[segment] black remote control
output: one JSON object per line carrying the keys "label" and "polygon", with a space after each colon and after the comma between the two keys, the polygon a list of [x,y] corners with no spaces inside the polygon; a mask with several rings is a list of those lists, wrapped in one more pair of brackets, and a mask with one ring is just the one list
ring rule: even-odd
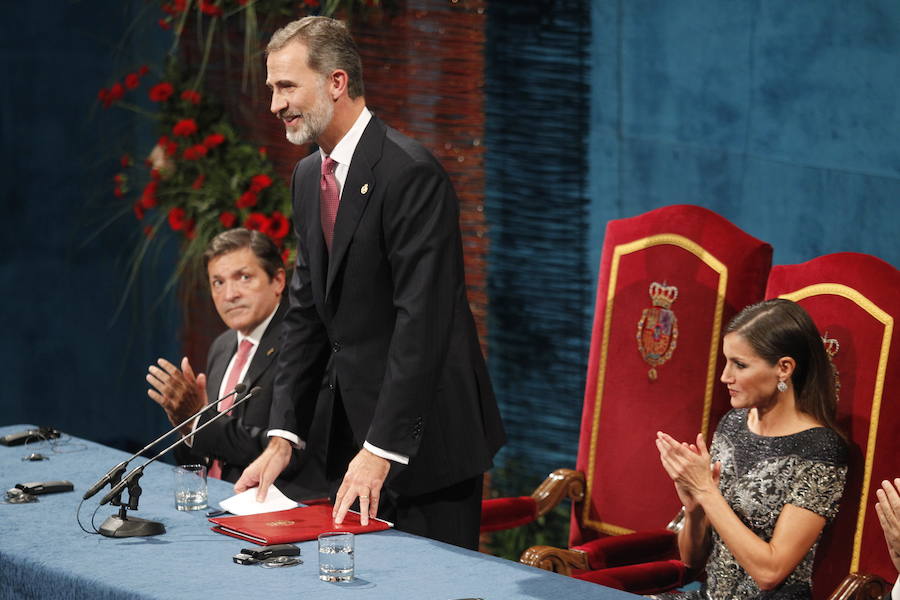
{"label": "black remote control", "polygon": [[25,493],[33,495],[72,491],[74,487],[71,481],[60,480],[58,481],[34,482],[22,483],[16,484],[15,487],[21,490]]}
{"label": "black remote control", "polygon": [[52,428],[46,427],[42,427],[37,429],[31,429],[7,435],[0,438],[0,444],[8,446],[15,446],[27,443],[50,439],[60,438],[61,432]]}

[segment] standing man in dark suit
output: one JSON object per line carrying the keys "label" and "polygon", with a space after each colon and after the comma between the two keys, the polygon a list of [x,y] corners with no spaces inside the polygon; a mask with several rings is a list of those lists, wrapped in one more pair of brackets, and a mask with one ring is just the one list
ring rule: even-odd
{"label": "standing man in dark suit", "polygon": [[[189,448],[179,447],[175,454],[180,463],[201,462],[208,465],[211,476],[235,482],[245,467],[258,456],[268,443],[267,430],[282,322],[286,307],[281,301],[285,283],[285,269],[278,249],[269,237],[257,231],[234,229],[220,234],[212,240],[203,257],[209,280],[212,297],[218,313],[229,329],[217,337],[209,350],[207,374],[195,375],[187,357],[182,359],[181,370],[164,358],[150,368],[146,379],[151,386],[147,394],[163,407],[173,425],[182,422],[205,405],[229,394],[237,382],[243,382],[249,388],[260,386],[258,395],[241,404],[191,437]],[[275,483],[282,492],[295,499],[327,496],[328,488],[324,478],[324,444],[314,439],[311,445],[319,449],[300,460],[298,456],[292,456],[290,465]],[[181,429],[184,436],[211,419],[216,412],[211,410]],[[235,400],[231,398],[221,403],[219,410],[226,410]],[[325,427],[314,428],[314,434]]]}
{"label": "standing man in dark suit", "polygon": [[297,164],[293,177],[294,222],[299,244],[298,260],[289,291],[290,299],[270,421],[270,445],[237,481],[237,492],[259,484],[262,491],[288,464],[293,447],[302,447],[308,438],[322,374],[327,373],[329,385],[323,396],[333,403],[326,472],[335,479],[334,520],[338,526],[358,500],[363,523],[375,515],[394,522],[399,529],[470,548],[477,547],[483,475],[505,438],[466,295],[457,199],[447,175],[435,158],[419,144],[385,125],[365,107],[360,56],[344,24],[326,17],[309,17],[293,22],[274,34],[267,48],[267,84],[272,90],[271,112],[284,122],[289,140],[297,144],[315,141],[320,149]]}

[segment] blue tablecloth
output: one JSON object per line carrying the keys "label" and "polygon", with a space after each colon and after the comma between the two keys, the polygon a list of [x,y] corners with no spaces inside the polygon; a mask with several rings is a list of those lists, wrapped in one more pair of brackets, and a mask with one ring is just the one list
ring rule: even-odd
{"label": "blue tablecloth", "polygon": [[[136,516],[164,522],[166,533],[155,537],[114,539],[83,532],[75,520],[76,509],[84,492],[111,467],[128,456],[122,452],[84,440],[64,436],[58,441],[14,447],[0,446],[0,485],[4,491],[17,483],[65,479],[74,482],[75,492],[41,495],[37,503],[0,505],[0,598],[92,598],[169,598],[188,599],[269,598],[388,599],[392,600],[482,598],[489,600],[523,598],[558,600],[578,598],[627,599],[635,596],[398,531],[387,531],[356,536],[356,581],[347,585],[318,581],[316,542],[301,543],[303,565],[275,569],[233,564],[231,557],[249,544],[211,531],[203,510],[188,514],[174,510],[172,466],[159,463],[148,466],[140,483],[144,490]],[[231,485],[217,480],[209,480],[210,504],[214,504],[232,495]],[[82,522],[88,524],[105,490],[83,504]],[[106,505],[96,513],[96,526],[118,509]],[[37,450],[51,458],[40,462],[22,461],[22,457]],[[0,436],[31,427],[27,425],[0,427]]]}

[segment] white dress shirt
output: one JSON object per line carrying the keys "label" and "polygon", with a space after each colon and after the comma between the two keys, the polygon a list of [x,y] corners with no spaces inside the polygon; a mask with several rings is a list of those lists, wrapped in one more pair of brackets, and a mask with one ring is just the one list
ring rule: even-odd
{"label": "white dress shirt", "polygon": [[[353,155],[364,131],[372,117],[371,113],[365,106],[353,125],[333,149],[330,156],[337,164],[334,173],[339,189],[341,195]],[[365,449],[382,458],[407,465],[410,457],[381,449],[365,441],[363,445]],[[268,436],[277,436],[288,440],[296,447],[305,449],[305,441],[300,439],[295,433],[277,429],[273,429],[268,432]],[[323,161],[327,155],[320,148],[320,154]]]}
{"label": "white dress shirt", "polygon": [[[245,363],[238,377],[237,381],[242,382],[245,378],[260,343],[262,337],[278,309],[277,303],[275,308],[270,315],[247,335],[237,332],[237,347],[239,348],[242,341],[247,340],[251,342],[252,346]],[[232,355],[225,372],[218,393],[218,397],[221,398],[232,391],[225,388],[237,357],[237,351]]]}
{"label": "white dress shirt", "polygon": [[900,600],[900,575],[898,575],[898,578],[892,590],[891,595],[892,600]]}
{"label": "white dress shirt", "polygon": [[[252,347],[249,352],[247,359],[237,380],[239,382],[245,378],[250,365],[263,335],[265,331],[278,309],[277,303],[274,311],[250,333],[246,336],[239,331],[237,333],[237,347],[239,347],[241,342],[245,339],[252,343]],[[234,365],[237,355],[236,351],[232,356],[228,364],[218,391],[218,398],[222,398],[233,390],[227,390],[226,385],[229,379],[229,375]],[[193,421],[191,428],[192,433],[197,429],[200,417],[196,417]],[[188,447],[192,447],[193,437],[192,434],[185,442]]]}

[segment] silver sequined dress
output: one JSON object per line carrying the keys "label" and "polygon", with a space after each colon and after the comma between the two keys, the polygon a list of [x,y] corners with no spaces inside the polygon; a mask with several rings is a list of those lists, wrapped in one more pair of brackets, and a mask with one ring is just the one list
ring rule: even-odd
{"label": "silver sequined dress", "polygon": [[[784,504],[791,504],[819,514],[829,522],[835,517],[844,486],[847,469],[847,451],[844,442],[833,430],[820,426],[791,435],[770,437],[753,434],[747,427],[748,409],[735,409],[724,416],[717,429],[710,452],[712,459],[722,462],[720,489],[725,499],[744,524],[765,541],[770,540]],[[685,594],[656,596],[684,599],[767,599],[790,600],[811,598],[811,578],[814,555],[818,540],[795,569],[778,588],[766,592],[759,589],[755,582],[738,564],[713,528],[711,552],[706,565],[707,581],[701,590]]]}

